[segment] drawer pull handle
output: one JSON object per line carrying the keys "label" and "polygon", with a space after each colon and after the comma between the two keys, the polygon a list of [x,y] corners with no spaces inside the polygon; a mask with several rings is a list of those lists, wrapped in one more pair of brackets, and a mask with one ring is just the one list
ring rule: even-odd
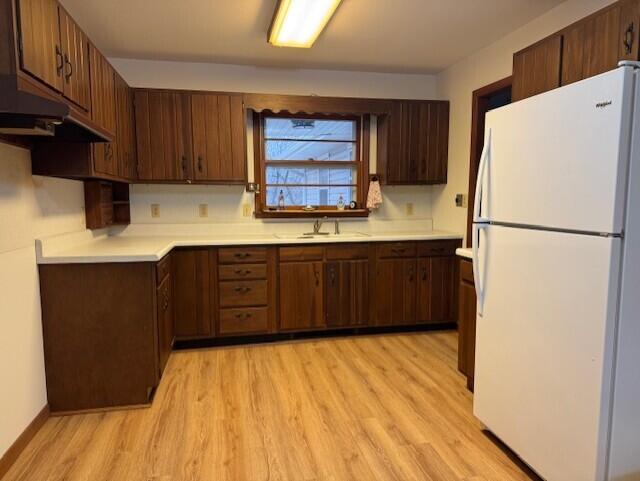
{"label": "drawer pull handle", "polygon": [[625,32],[624,44],[625,48],[625,54],[628,55],[632,53],[633,49],[634,37],[634,33],[635,27],[634,23],[631,23]]}
{"label": "drawer pull handle", "polygon": [[425,269],[423,269],[422,274],[422,280],[425,281],[427,280],[427,270]]}
{"label": "drawer pull handle", "polygon": [[250,257],[251,254],[246,252],[239,252],[234,254],[234,257],[240,259],[245,259],[249,257]]}
{"label": "drawer pull handle", "polygon": [[240,320],[246,320],[252,317],[250,313],[237,313],[235,317]]}
{"label": "drawer pull handle", "polygon": [[244,276],[251,274],[251,270],[247,269],[246,270],[238,269],[233,272],[237,275]]}
{"label": "drawer pull handle", "polygon": [[247,293],[251,291],[251,288],[246,286],[240,286],[235,288],[235,292],[241,293],[243,294]]}
{"label": "drawer pull handle", "polygon": [[392,253],[397,254],[403,254],[405,251],[405,249],[403,248],[392,248]]}

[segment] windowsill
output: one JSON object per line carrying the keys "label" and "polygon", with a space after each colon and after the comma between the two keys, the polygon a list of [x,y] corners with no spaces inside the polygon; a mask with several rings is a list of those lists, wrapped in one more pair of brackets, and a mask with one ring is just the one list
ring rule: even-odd
{"label": "windowsill", "polygon": [[316,210],[312,211],[296,210],[288,209],[290,210],[259,211],[254,213],[256,218],[315,218],[328,217],[333,218],[352,217],[368,217],[370,212],[366,209],[356,209],[334,210]]}

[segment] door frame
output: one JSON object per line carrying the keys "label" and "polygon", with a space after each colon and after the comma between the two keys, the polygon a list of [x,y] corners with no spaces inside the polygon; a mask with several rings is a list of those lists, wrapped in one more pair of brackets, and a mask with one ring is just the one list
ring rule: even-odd
{"label": "door frame", "polygon": [[467,217],[467,232],[466,243],[467,247],[471,247],[472,228],[473,216],[473,205],[475,197],[476,183],[480,160],[484,144],[485,117],[488,110],[488,103],[490,97],[500,92],[512,89],[513,77],[509,76],[496,82],[492,83],[474,91],[472,95],[472,114],[471,137],[470,158]]}

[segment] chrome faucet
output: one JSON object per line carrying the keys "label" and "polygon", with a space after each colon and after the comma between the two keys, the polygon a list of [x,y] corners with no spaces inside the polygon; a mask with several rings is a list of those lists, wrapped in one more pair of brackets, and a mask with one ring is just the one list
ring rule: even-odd
{"label": "chrome faucet", "polygon": [[335,219],[334,224],[334,233],[335,235],[339,235],[340,233],[340,229],[339,220],[337,219]]}
{"label": "chrome faucet", "polygon": [[323,219],[317,219],[314,223],[313,230],[313,234],[316,235],[328,235],[328,233],[324,232],[320,232],[320,230],[323,224],[327,219],[326,215]]}

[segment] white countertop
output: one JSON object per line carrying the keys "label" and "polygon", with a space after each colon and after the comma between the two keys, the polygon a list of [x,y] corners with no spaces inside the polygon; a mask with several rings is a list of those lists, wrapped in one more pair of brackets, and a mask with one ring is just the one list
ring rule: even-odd
{"label": "white countertop", "polygon": [[462,239],[460,235],[448,232],[432,231],[399,231],[370,233],[363,235],[356,232],[316,237],[308,239],[294,238],[293,234],[287,234],[283,239],[276,234],[254,234],[240,233],[197,235],[101,235],[94,237],[89,233],[78,234],[63,240],[59,238],[50,240],[44,239],[36,240],[37,264],[96,263],[123,262],[149,262],[158,261],[175,247],[204,246],[269,245],[370,242]]}
{"label": "white countertop", "polygon": [[464,258],[471,259],[473,258],[472,249],[470,248],[458,248],[456,251],[456,255]]}

